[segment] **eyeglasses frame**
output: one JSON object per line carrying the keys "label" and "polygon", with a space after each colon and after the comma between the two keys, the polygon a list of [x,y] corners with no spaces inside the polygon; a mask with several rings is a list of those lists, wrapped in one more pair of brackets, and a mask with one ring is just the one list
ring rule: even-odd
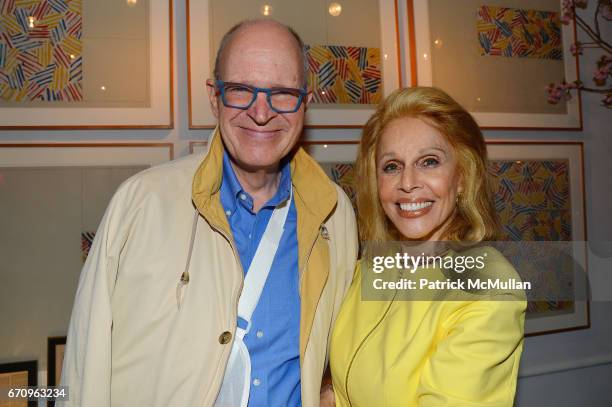
{"label": "eyeglasses frame", "polygon": [[[249,109],[257,98],[257,97],[260,92],[266,94],[266,98],[269,108],[278,114],[295,113],[300,109],[304,99],[308,94],[306,87],[301,89],[295,88],[278,87],[270,88],[261,88],[237,82],[228,82],[218,79],[214,81],[218,96],[220,94],[223,105],[227,107],[245,110]],[[225,86],[228,85],[236,85],[243,86],[252,90],[253,97],[247,106],[236,106],[228,103],[225,97]],[[272,106],[271,96],[273,91],[279,91],[277,90],[297,91],[299,94],[297,103],[295,109],[286,111],[277,109]]]}

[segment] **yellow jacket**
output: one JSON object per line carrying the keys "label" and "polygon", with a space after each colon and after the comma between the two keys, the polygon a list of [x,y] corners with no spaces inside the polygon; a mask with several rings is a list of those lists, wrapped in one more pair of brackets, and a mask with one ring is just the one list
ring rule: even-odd
{"label": "yellow jacket", "polygon": [[[524,316],[526,305],[523,297],[501,301],[484,300],[470,301],[464,298],[460,301],[404,301],[396,299],[385,301],[361,301],[363,260],[358,265],[355,276],[335,325],[332,336],[330,359],[333,383],[337,406],[368,407],[398,406],[421,407],[445,406],[450,407],[509,407],[513,405],[519,363],[523,342]],[[496,250],[488,250],[489,254],[485,269],[497,275],[517,275],[509,262]]]}
{"label": "yellow jacket", "polygon": [[[143,171],[122,184],[109,205],[81,274],[69,329],[61,383],[70,388],[70,401],[57,406],[94,407],[146,406],[151,407],[204,407],[213,405],[220,387],[236,327],[237,302],[243,285],[243,272],[227,220],[219,199],[222,171],[223,144],[216,130],[203,157],[194,155]],[[300,354],[302,401],[306,407],[318,407],[321,379],[326,365],[330,330],[352,278],[357,254],[356,226],[351,203],[341,189],[333,184],[314,160],[300,149],[293,157],[291,169],[295,203],[298,215],[297,232],[301,306],[300,325]],[[189,279],[186,284],[180,278],[188,264]]]}

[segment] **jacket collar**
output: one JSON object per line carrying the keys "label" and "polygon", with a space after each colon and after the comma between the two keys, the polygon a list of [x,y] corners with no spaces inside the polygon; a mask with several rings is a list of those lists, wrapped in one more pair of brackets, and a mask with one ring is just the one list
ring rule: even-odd
{"label": "jacket collar", "polygon": [[[307,228],[316,227],[317,233],[319,227],[332,212],[337,202],[337,192],[331,181],[316,162],[300,146],[291,160],[291,172],[296,202],[300,202],[297,208],[298,216],[303,218],[302,226]],[[192,185],[192,199],[197,209],[207,221],[224,231],[228,235],[232,235],[219,198],[222,176],[224,147],[218,126],[211,136],[207,151],[202,162],[196,171]],[[298,235],[302,233],[298,224]],[[301,266],[303,258],[301,254],[300,261]]]}

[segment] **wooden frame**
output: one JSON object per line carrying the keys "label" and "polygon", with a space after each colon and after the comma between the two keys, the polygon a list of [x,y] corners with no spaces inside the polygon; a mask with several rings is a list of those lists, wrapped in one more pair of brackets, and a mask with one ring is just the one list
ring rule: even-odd
{"label": "wooden frame", "polygon": [[[474,32],[474,41],[460,42],[458,47],[455,42],[459,39],[454,39],[451,45],[444,47],[445,38],[436,39],[436,47],[432,46],[432,35],[429,22],[430,18],[431,0],[407,0],[408,28],[408,58],[405,63],[409,72],[411,86],[439,86],[445,89],[472,113],[482,128],[506,130],[518,129],[551,130],[582,130],[581,98],[579,93],[564,105],[561,100],[558,111],[546,103],[546,88],[550,83],[564,79],[548,76],[538,79],[537,86],[524,85],[520,88],[519,78],[514,79],[498,75],[498,70],[487,65],[494,61],[496,67],[508,65],[509,59],[514,66],[506,69],[519,77],[527,78],[529,72],[549,72],[542,66],[544,59],[526,58],[507,58],[495,56],[486,56],[471,65],[472,61],[476,61],[478,34]],[[563,71],[567,82],[571,82],[579,78],[578,58],[571,55],[570,45],[576,40],[575,22],[562,28]],[[446,84],[435,83],[434,78],[435,59],[443,52],[452,53],[461,47],[466,58],[457,70],[447,75]],[[522,108],[524,104],[516,101],[537,98],[541,106],[532,112],[515,111],[508,107],[496,110],[494,101],[491,106],[484,107],[486,97],[480,98],[480,92],[488,92],[510,95],[516,98],[513,104]],[[522,0],[512,0],[503,5],[510,8],[530,8],[529,3]],[[471,10],[471,4],[453,3],[454,7]],[[483,79],[484,75],[476,72],[478,69],[494,77]],[[561,10],[561,0],[550,0],[559,5],[557,12]],[[462,29],[465,33],[465,24],[458,24]],[[448,57],[440,59],[446,64]],[[532,96],[521,96],[526,93]]]}
{"label": "wooden frame", "polygon": [[[6,379],[9,381],[9,386],[19,388],[37,386],[38,362],[35,360],[0,364],[0,376],[3,378],[2,382]],[[35,401],[27,401],[28,407],[37,407],[37,402]],[[27,373],[27,383],[22,383],[23,378],[18,376],[23,376],[23,373]],[[16,383],[12,383],[11,380],[16,380]],[[21,401],[26,399],[18,399]]]}
{"label": "wooden frame", "polygon": [[[508,160],[520,162],[531,161],[545,161],[556,160],[565,161],[567,165],[562,175],[567,176],[569,194],[567,198],[570,219],[569,228],[571,232],[570,244],[572,255],[577,264],[577,270],[588,271],[586,243],[587,239],[584,182],[583,144],[579,142],[537,142],[488,140],[487,145],[490,161]],[[575,280],[574,293],[576,300],[571,303],[572,312],[557,312],[553,310],[547,314],[539,311],[532,311],[526,321],[525,328],[526,336],[540,335],[587,328],[590,326],[590,318],[588,296],[588,286],[582,272],[575,272],[575,276],[583,278]],[[340,166],[332,167],[337,164],[353,164],[356,157],[358,146],[358,141],[307,141],[302,143],[305,149],[317,160],[332,179],[340,185],[354,202],[354,176],[352,168]]]}
{"label": "wooden frame", "polygon": [[47,386],[58,386],[61,378],[61,373],[67,336],[61,336],[59,337],[49,337],[47,343],[48,343],[47,352]]}
{"label": "wooden frame", "polygon": [[[59,165],[74,166],[91,164],[92,158],[99,165],[107,164],[122,165],[141,164],[144,157],[151,165],[174,159],[174,147],[172,143],[0,143],[0,166],[15,167],[24,165],[24,161],[30,166],[54,166]],[[138,149],[146,154],[137,156]],[[101,155],[96,158],[96,153]]]}
{"label": "wooden frame", "polygon": [[[47,341],[48,345],[47,350],[47,386],[59,386],[60,382],[64,356],[66,342],[67,336],[61,336],[59,337],[49,337]],[[55,406],[55,401],[48,401],[46,406],[51,407]]]}
{"label": "wooden frame", "polygon": [[[209,0],[197,1],[187,0],[188,83],[189,95],[189,129],[214,128],[216,121],[212,114],[205,85],[205,80],[211,77],[210,66],[210,50],[211,44],[208,21],[210,21],[209,10]],[[384,96],[402,85],[402,79],[400,49],[400,31],[398,21],[398,0],[379,0],[379,6],[381,17],[381,48]],[[361,128],[373,112],[375,105],[362,105],[355,109],[347,109],[337,105],[311,104],[307,110],[305,124],[306,128]]]}
{"label": "wooden frame", "polygon": [[174,112],[173,101],[173,0],[149,0],[148,20],[146,24],[150,27],[149,38],[150,59],[149,70],[149,107],[65,107],[61,106],[37,107],[0,107],[0,130],[34,130],[93,129],[173,129]]}

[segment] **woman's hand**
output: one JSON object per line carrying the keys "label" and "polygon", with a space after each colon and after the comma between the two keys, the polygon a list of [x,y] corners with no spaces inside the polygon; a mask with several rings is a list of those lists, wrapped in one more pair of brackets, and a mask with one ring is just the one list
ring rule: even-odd
{"label": "woman's hand", "polygon": [[335,398],[333,388],[334,387],[330,384],[325,384],[321,387],[320,396],[320,406],[323,407],[335,407]]}

